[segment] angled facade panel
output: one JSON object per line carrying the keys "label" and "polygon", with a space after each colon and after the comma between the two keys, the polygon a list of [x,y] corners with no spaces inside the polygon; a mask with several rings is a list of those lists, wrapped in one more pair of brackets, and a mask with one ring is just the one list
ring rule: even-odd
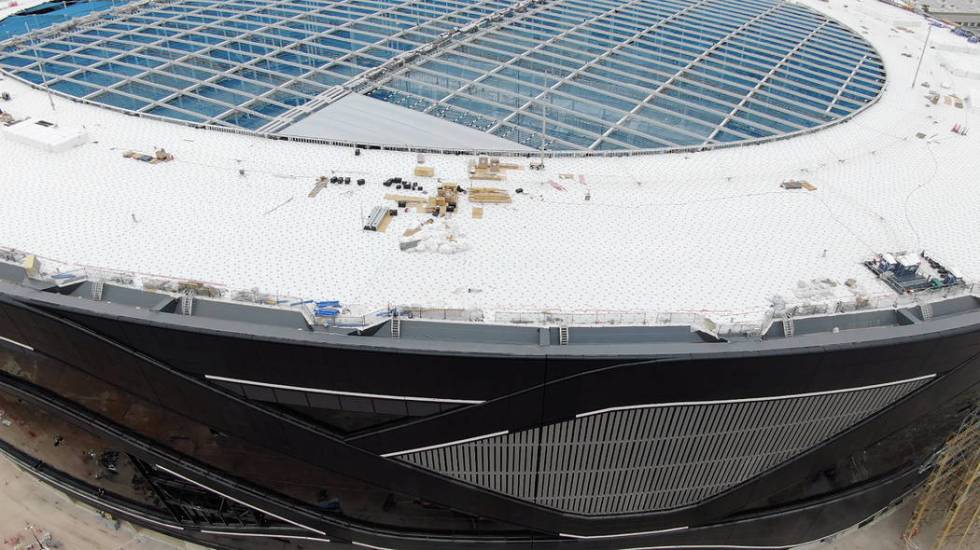
{"label": "angled facade panel", "polygon": [[850,428],[921,386],[926,380],[918,379],[849,391],[772,399],[668,405],[600,412],[564,422],[472,442],[403,455],[400,459],[475,485],[566,512],[593,515],[607,515],[665,510],[693,504],[722,492],[789,459]]}

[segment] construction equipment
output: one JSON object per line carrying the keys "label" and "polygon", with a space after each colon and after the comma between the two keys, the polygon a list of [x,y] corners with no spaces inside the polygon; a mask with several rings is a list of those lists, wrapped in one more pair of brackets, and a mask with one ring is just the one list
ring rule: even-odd
{"label": "construction equipment", "polygon": [[[903,539],[909,548],[931,548],[935,550],[970,549],[980,547],[980,404],[977,404],[963,422],[957,433],[952,436],[938,454],[933,471],[923,487],[916,507],[903,535]],[[942,524],[931,545],[919,539],[926,524],[935,520],[941,520]]]}
{"label": "construction equipment", "polygon": [[364,230],[381,232],[385,232],[391,220],[392,216],[397,214],[397,210],[393,210],[383,206],[375,206],[372,210],[364,224]]}

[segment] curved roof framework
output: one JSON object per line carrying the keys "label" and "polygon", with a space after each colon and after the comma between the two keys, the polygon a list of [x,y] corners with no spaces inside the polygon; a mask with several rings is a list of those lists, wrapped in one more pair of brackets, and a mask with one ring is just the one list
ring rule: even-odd
{"label": "curved roof framework", "polygon": [[434,57],[392,75],[373,95],[503,136],[533,147],[607,149],[678,147],[753,139],[807,129],[848,116],[878,96],[885,77],[881,59],[868,43],[843,26],[801,6],[774,0],[727,1],[723,0],[557,0],[527,10],[505,25],[494,26],[469,34]]}
{"label": "curved roof framework", "polygon": [[178,0],[116,11],[92,23],[9,41],[0,52],[0,68],[22,79],[68,95],[128,110],[187,121],[262,130],[280,129],[304,116],[310,107],[354,90],[537,148],[562,149],[651,149],[699,146],[764,138],[820,126],[846,117],[878,97],[885,78],[881,59],[869,44],[847,28],[804,7],[775,0],[531,0],[514,4],[499,0]]}

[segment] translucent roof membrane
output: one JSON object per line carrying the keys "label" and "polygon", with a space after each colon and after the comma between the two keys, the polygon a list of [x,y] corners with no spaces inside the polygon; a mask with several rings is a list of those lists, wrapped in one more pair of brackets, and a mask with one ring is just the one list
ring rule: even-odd
{"label": "translucent roof membrane", "polygon": [[[522,5],[500,0],[227,0],[180,0],[148,4],[138,10],[118,10],[96,22],[65,32],[47,32],[0,46],[0,67],[14,75],[63,93],[127,110],[194,122],[257,129],[296,117],[291,110],[336,86],[365,91],[371,96],[531,146],[552,149],[651,149],[709,145],[763,138],[819,126],[848,116],[878,96],[884,81],[883,63],[870,45],[852,31],[808,9],[776,0],[540,0]],[[385,69],[364,89],[362,75],[379,67]],[[409,50],[422,53],[403,64],[389,61]],[[472,26],[446,40],[447,33]]]}
{"label": "translucent roof membrane", "polygon": [[853,113],[878,95],[885,80],[881,58],[865,40],[841,25],[803,7],[776,0],[560,0],[538,4],[503,24],[488,26],[463,36],[437,54],[390,75],[372,95],[532,146],[553,149],[649,149],[707,145],[768,137],[823,125]]}

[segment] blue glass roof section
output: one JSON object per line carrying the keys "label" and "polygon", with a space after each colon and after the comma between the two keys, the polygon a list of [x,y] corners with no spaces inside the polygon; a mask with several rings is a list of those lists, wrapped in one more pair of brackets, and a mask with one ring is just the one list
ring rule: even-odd
{"label": "blue glass roof section", "polygon": [[230,0],[180,0],[147,4],[137,9],[114,10],[111,15],[67,31],[56,29],[6,42],[0,49],[0,69],[35,84],[43,83],[55,90],[109,106],[193,122],[259,129],[331,88],[348,81],[404,51],[424,46],[446,30],[475,21],[507,4],[474,0]]}
{"label": "blue glass roof section", "polygon": [[423,62],[389,75],[371,95],[488,131],[535,148],[562,149],[650,149],[701,146],[770,137],[809,129],[839,120],[859,110],[878,96],[886,78],[882,61],[871,45],[847,28],[802,6],[775,0],[561,0],[536,4],[506,23],[472,32]]}
{"label": "blue glass roof section", "polygon": [[846,118],[877,98],[885,82],[884,64],[872,46],[853,31],[809,9],[778,0],[496,0],[176,0],[114,10],[110,16],[69,29],[48,31],[6,42],[0,48],[0,69],[58,92],[123,109],[181,120],[265,131],[283,127],[305,115],[304,105],[319,97],[339,97],[337,91],[362,93],[536,148],[606,150],[700,147],[771,137],[807,130]]}

